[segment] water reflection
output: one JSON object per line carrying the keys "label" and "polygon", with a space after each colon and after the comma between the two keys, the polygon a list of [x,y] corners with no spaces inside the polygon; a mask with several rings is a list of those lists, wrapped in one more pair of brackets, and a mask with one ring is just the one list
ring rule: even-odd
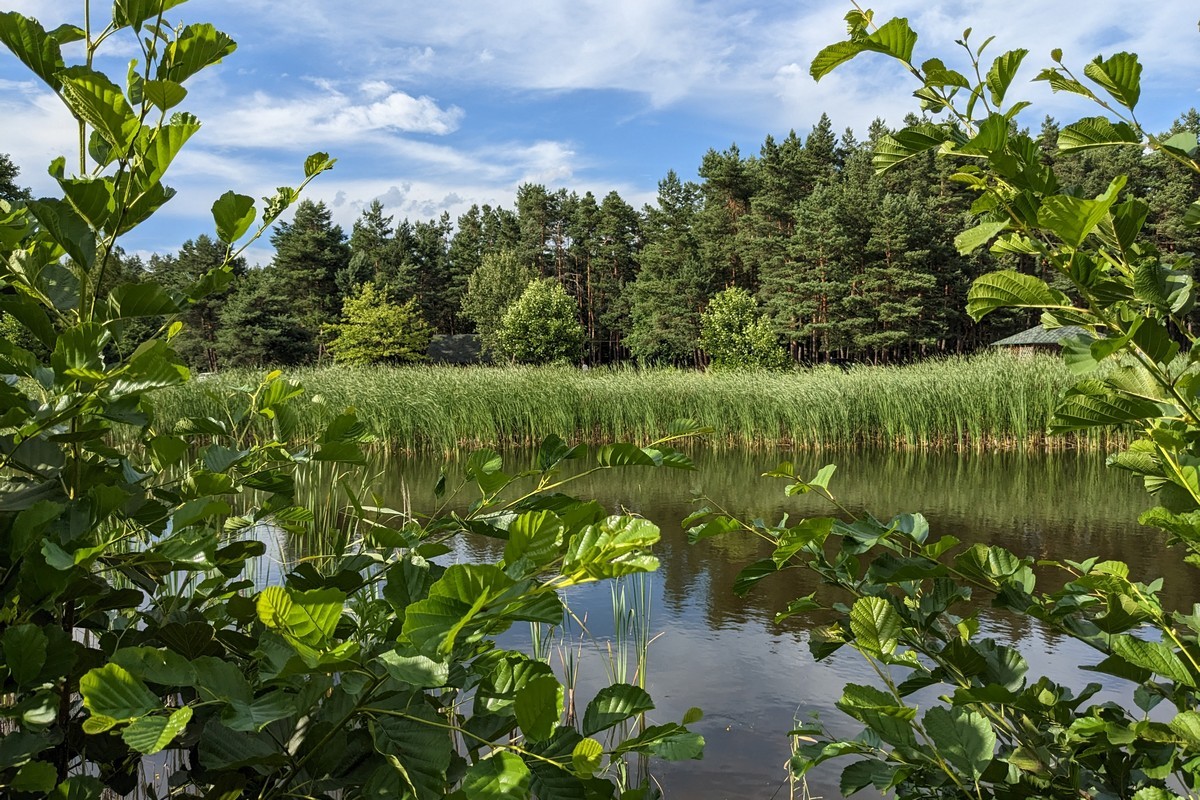
{"label": "water reflection", "polygon": [[[769,548],[751,538],[731,536],[688,545],[679,522],[697,507],[692,498],[704,495],[737,515],[774,521],[786,513],[796,517],[831,512],[812,496],[784,498],[781,483],[758,477],[782,460],[792,460],[800,473],[813,473],[831,459],[840,465],[832,487],[837,498],[853,511],[869,509],[879,517],[920,510],[930,521],[934,536],[951,534],[965,541],[1000,544],[1019,554],[1048,559],[1078,559],[1089,556],[1126,561],[1135,580],[1164,576],[1163,602],[1170,607],[1189,607],[1198,596],[1181,560],[1164,555],[1163,534],[1136,525],[1136,516],[1148,503],[1139,483],[1127,474],[1105,469],[1101,456],[1067,453],[1039,456],[1009,453],[986,455],[844,452],[826,458],[814,453],[697,453],[698,473],[626,470],[580,481],[571,491],[648,517],[662,527],[661,570],[654,578],[653,627],[662,634],[650,648],[648,689],[658,703],[654,722],[678,720],[691,705],[702,705],[707,715],[696,727],[709,741],[704,761],[661,766],[654,774],[674,798],[740,798],[786,796],[787,732],[797,716],[817,710],[832,730],[854,736],[859,726],[833,709],[844,683],[872,681],[868,667],[852,653],[840,653],[819,665],[808,656],[807,641],[811,619],[793,618],[778,627],[771,620],[792,599],[818,588],[812,578],[799,570],[763,582],[744,600],[731,593],[734,577],[745,564],[769,554]],[[1099,677],[1076,668],[1094,659],[1084,646],[1031,626],[1029,621],[981,609],[981,619],[988,634],[1018,645],[1029,661],[1032,671],[1078,687]],[[389,504],[410,503],[415,511],[432,508],[440,461],[393,459],[377,463],[378,489]],[[567,599],[598,640],[612,634],[609,588],[581,587]],[[459,557],[498,559],[503,543],[473,539],[462,543]],[[585,659],[580,682],[587,696],[605,681],[600,659]],[[809,780],[815,795],[837,796],[837,766]],[[529,456],[511,455],[511,470],[527,465]],[[1118,699],[1117,689],[1110,685],[1100,699]],[[514,631],[517,645],[527,633]]]}

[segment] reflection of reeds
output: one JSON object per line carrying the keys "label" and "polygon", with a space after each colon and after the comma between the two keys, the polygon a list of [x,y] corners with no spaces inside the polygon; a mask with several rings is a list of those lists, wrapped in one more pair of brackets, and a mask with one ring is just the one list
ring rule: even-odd
{"label": "reflection of reeds", "polygon": [[[296,404],[301,435],[314,435],[346,407],[356,407],[360,418],[380,440],[400,449],[450,451],[460,446],[535,443],[550,433],[596,440],[635,439],[660,435],[673,419],[692,418],[717,430],[717,442],[740,445],[787,444],[799,447],[840,447],[864,444],[925,448],[989,448],[1079,444],[1073,437],[1046,441],[1043,435],[1058,397],[1074,380],[1058,359],[1048,356],[1018,358],[1002,352],[891,367],[855,366],[845,371],[828,367],[781,372],[705,373],[684,370],[616,368],[581,371],[570,368],[337,367],[296,371],[293,377],[306,387],[309,402]],[[216,413],[220,387],[247,382],[247,373],[234,371],[157,395],[155,412],[160,424],[169,425],[175,419]],[[1082,441],[1103,446],[1105,435],[1094,435]]]}

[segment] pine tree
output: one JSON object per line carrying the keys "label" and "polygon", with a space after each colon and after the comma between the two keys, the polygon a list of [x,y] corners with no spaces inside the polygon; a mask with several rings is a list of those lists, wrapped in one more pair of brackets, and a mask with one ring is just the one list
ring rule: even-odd
{"label": "pine tree", "polygon": [[346,268],[337,274],[336,281],[340,294],[344,297],[353,293],[356,287],[367,282],[372,282],[378,287],[387,287],[387,291],[395,291],[399,288],[393,284],[400,269],[398,251],[392,238],[392,216],[384,217],[382,203],[376,198],[362,213],[359,219],[355,221],[349,241],[350,255]]}
{"label": "pine tree", "polygon": [[268,269],[250,269],[234,283],[231,292],[220,311],[215,349],[221,368],[243,366],[258,367],[295,365],[310,362],[317,354],[317,344],[314,332],[302,324],[287,299],[287,287],[280,283],[282,277]]}
{"label": "pine tree", "polygon": [[20,170],[11,160],[8,154],[0,153],[0,200],[11,202],[26,200],[30,199],[31,195],[28,189],[20,186],[17,182]]}
{"label": "pine tree", "polygon": [[270,238],[276,252],[269,269],[271,279],[266,283],[282,292],[271,301],[288,305],[290,314],[299,324],[309,338],[312,351],[319,354],[319,336],[322,326],[334,321],[339,313],[341,305],[336,276],[346,271],[350,260],[350,251],[341,227],[333,224],[331,214],[325,204],[305,200],[300,202],[291,223],[280,223]]}
{"label": "pine tree", "polygon": [[[222,365],[218,356],[218,339],[221,311],[231,295],[231,289],[227,288],[206,296],[187,307],[180,317],[184,327],[173,341],[173,346],[188,365],[194,368],[210,372],[215,371]],[[151,256],[149,268],[152,278],[171,291],[184,293],[210,271],[225,262],[226,246],[202,234],[197,239],[185,241],[177,255]],[[235,279],[244,276],[247,270],[245,259],[238,257],[230,263]]]}
{"label": "pine tree", "polygon": [[701,206],[699,187],[692,183],[683,183],[672,170],[660,183],[657,206],[646,206],[644,228],[646,243],[639,257],[641,268],[636,280],[628,286],[630,323],[626,343],[634,357],[644,363],[695,363],[700,329],[700,313],[706,301],[711,274],[704,269],[696,227],[696,222]]}

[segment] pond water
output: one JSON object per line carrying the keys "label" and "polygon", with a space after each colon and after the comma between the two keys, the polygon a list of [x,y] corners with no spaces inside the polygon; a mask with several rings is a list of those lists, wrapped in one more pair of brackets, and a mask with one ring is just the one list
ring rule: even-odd
{"label": "pond water", "polygon": [[[648,651],[647,688],[657,703],[652,722],[678,721],[691,706],[701,706],[706,716],[694,726],[708,741],[702,761],[656,765],[653,774],[670,798],[787,798],[788,730],[815,710],[833,732],[855,735],[859,727],[833,707],[845,682],[872,682],[868,667],[848,649],[819,664],[809,654],[807,642],[813,620],[798,616],[776,626],[772,617],[790,601],[817,588],[799,569],[764,581],[744,600],[732,594],[733,579],[743,565],[770,553],[754,539],[731,536],[689,545],[679,522],[698,506],[693,498],[704,494],[739,516],[775,521],[785,512],[794,517],[832,512],[811,496],[784,498],[782,482],[758,477],[783,459],[795,462],[798,474],[813,474],[825,463],[839,464],[831,489],[844,506],[886,518],[896,513],[920,511],[929,519],[934,536],[951,533],[965,542],[991,542],[1034,557],[1080,559],[1091,556],[1128,562],[1133,579],[1165,578],[1164,603],[1181,609],[1200,599],[1189,567],[1164,549],[1164,534],[1137,525],[1138,513],[1150,505],[1138,480],[1126,473],[1106,469],[1100,455],[948,454],[844,452],[835,454],[755,452],[696,453],[698,472],[625,469],[573,485],[572,493],[641,514],[661,526],[660,569],[650,580],[651,632],[657,635]],[[1031,665],[1030,679],[1040,674],[1077,686],[1104,678],[1077,668],[1094,660],[1087,648],[985,608],[979,611],[984,631],[1019,647]],[[585,621],[589,635],[564,645],[579,652],[582,703],[606,680],[604,664],[613,629],[611,589],[607,584],[577,588],[567,600],[573,613]],[[377,488],[394,507],[430,508],[441,460],[393,459],[378,465]],[[453,558],[498,559],[502,542],[465,540]],[[836,797],[840,765],[809,777],[808,788],[812,796]],[[529,646],[530,632],[514,629],[506,646]],[[1121,688],[1108,684],[1099,699],[1121,699]],[[529,457],[516,455],[505,461],[510,470],[525,466]]]}

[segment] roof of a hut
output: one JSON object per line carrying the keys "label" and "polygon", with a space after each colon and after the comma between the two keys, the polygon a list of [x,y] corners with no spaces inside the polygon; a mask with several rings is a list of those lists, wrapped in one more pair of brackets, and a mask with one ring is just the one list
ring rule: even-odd
{"label": "roof of a hut", "polygon": [[1082,328],[1075,326],[1065,326],[1051,329],[1047,329],[1039,325],[1029,329],[992,343],[992,346],[1034,346],[1061,345],[1064,339],[1070,338],[1085,333]]}

